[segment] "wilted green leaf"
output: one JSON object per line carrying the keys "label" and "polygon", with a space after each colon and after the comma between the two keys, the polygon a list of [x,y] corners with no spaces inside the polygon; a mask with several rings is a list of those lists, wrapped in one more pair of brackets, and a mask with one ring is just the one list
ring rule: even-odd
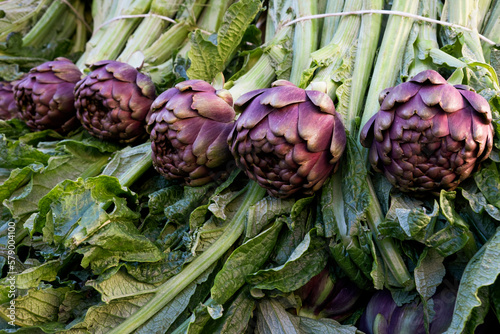
{"label": "wilted green leaf", "polygon": [[500,209],[500,175],[496,163],[491,162],[488,166],[486,166],[474,174],[474,179],[478,187],[482,193],[489,203]]}
{"label": "wilted green leaf", "polygon": [[[58,320],[59,307],[64,299],[66,293],[72,289],[68,287],[63,287],[57,288],[48,287],[40,289],[30,289],[26,295],[15,299],[16,324],[22,326],[29,326],[40,325],[47,323],[54,322]],[[8,308],[11,303],[8,303],[0,305],[0,312],[3,318],[7,318],[7,315],[10,314]]]}
{"label": "wilted green leaf", "polygon": [[443,262],[444,258],[438,254],[434,249],[425,249],[420,258],[414,271],[416,288],[419,293],[423,298],[428,299],[432,297],[435,293],[436,289],[441,283],[446,271]]}
{"label": "wilted green leaf", "polygon": [[205,37],[201,30],[196,30],[191,36],[191,47],[189,53],[189,57],[191,61],[191,65],[187,72],[190,79],[199,79],[211,82],[215,75],[223,70],[233,56],[236,49],[239,45],[247,28],[260,10],[262,5],[260,1],[256,0],[241,0],[230,6],[224,15],[223,22],[216,36],[216,42],[213,40],[215,36]]}
{"label": "wilted green leaf", "polygon": [[254,285],[254,288],[272,290],[277,289],[283,292],[288,292],[295,291],[309,281],[312,277],[316,275],[325,267],[327,260],[326,245],[325,240],[317,236],[314,229],[305,236],[303,241],[299,244],[285,264],[273,268],[260,270],[252,274],[247,277],[247,282]]}
{"label": "wilted green leaf", "polygon": [[231,302],[231,303],[227,310],[224,310],[223,316],[215,321],[215,323],[207,329],[205,329],[211,333],[230,334],[235,334],[244,333],[253,314],[253,310],[255,305],[255,300],[249,296],[249,289],[245,289],[239,293],[235,300]]}
{"label": "wilted green leaf", "polygon": [[247,224],[246,235],[246,239],[252,238],[261,232],[262,228],[268,225],[272,220],[281,215],[289,214],[295,202],[295,199],[283,199],[267,196],[250,208],[248,215],[248,221],[252,224]]}
{"label": "wilted green leaf", "polygon": [[494,283],[500,273],[500,228],[497,228],[496,234],[478,251],[470,261],[465,270],[462,277],[458,292],[452,319],[451,324],[446,333],[447,334],[458,333],[462,333],[466,327],[468,320],[475,308],[479,307],[484,303],[479,297],[480,289]]}
{"label": "wilted green leaf", "polygon": [[234,251],[226,261],[223,267],[219,272],[216,277],[211,291],[212,297],[217,303],[222,304],[230,298],[245,282],[246,276],[258,270],[265,262],[273,250],[277,238],[282,225],[281,221],[276,221],[272,226],[255,237],[245,242]]}

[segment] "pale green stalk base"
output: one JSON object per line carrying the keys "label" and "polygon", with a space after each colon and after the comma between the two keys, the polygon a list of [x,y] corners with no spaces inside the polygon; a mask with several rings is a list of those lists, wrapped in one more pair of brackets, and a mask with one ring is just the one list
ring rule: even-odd
{"label": "pale green stalk base", "polygon": [[242,95],[253,90],[265,88],[269,87],[275,78],[276,76],[275,71],[272,65],[272,59],[279,62],[283,60],[286,55],[281,46],[288,37],[293,28],[289,26],[281,29],[275,36],[272,41],[272,46],[267,51],[267,53],[263,53],[254,66],[246,73],[235,81],[229,89],[234,101],[235,101]]}
{"label": "pale green stalk base", "polygon": [[228,224],[223,233],[210,247],[191,262],[179,273],[158,288],[155,295],[150,301],[122,323],[107,334],[127,334],[132,332],[152,317],[163,308],[191,283],[224,255],[239,238],[244,231],[247,212],[251,206],[264,197],[265,190],[256,183],[250,180],[244,200],[233,218]]}
{"label": "pale green stalk base", "polygon": [[[294,30],[293,53],[292,69],[289,81],[299,86],[301,80],[302,72],[308,68],[311,62],[310,57],[311,53],[316,50],[318,37],[318,24],[317,20],[307,20],[296,23],[296,26]],[[316,1],[294,0],[294,8],[296,12],[296,16],[300,17],[314,15],[317,13],[317,5]]]}
{"label": "pale green stalk base", "polygon": [[[379,109],[379,105],[378,98],[381,91],[386,88],[394,86],[396,80],[401,68],[402,56],[405,48],[408,35],[412,25],[413,19],[392,15],[389,18],[375,66],[369,89],[361,122],[360,129]],[[395,0],[391,9],[393,10],[402,11],[412,14],[417,14],[418,6],[418,1]]]}
{"label": "pale green stalk base", "polygon": [[64,16],[63,14],[67,9],[67,5],[60,1],[54,1],[49,7],[41,18],[37,22],[33,28],[23,37],[23,46],[34,46],[42,44],[45,40],[47,35],[50,35],[53,31],[61,22],[60,17]]}
{"label": "pale green stalk base", "polygon": [[[348,108],[346,114],[346,121],[344,124],[347,132],[354,134],[356,130],[356,120],[361,114],[365,94],[369,84],[369,79],[376,53],[381,29],[382,15],[372,14],[363,16],[359,33],[357,49],[362,51],[356,53],[356,57],[354,69],[352,74],[351,87],[351,93]],[[383,9],[384,0],[374,0],[364,4],[363,9],[367,10],[372,9],[376,10]]]}
{"label": "pale green stalk base", "polygon": [[[340,22],[341,16],[333,17],[324,18],[320,36],[320,46],[321,48],[327,45],[332,39],[334,35],[338,28]],[[324,13],[334,13],[341,12],[344,6],[344,0],[328,0]]]}

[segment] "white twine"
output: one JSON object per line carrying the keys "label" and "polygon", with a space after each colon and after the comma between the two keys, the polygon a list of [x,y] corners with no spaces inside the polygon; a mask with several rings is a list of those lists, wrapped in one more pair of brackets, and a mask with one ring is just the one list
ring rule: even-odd
{"label": "white twine", "polygon": [[168,17],[152,13],[151,13],[146,14],[128,15],[123,15],[114,17],[111,19],[105,22],[99,26],[95,29],[94,33],[110,23],[121,19],[145,18],[150,17],[156,17],[174,24],[178,23],[176,21]]}
{"label": "white twine", "polygon": [[[426,17],[408,13],[400,11],[386,10],[358,10],[360,11],[339,12],[335,13],[315,14],[317,15],[304,16],[293,20],[285,24],[284,26],[288,26],[296,23],[302,21],[330,17],[351,15],[372,14],[381,14],[396,15],[415,19],[423,21],[442,25],[457,28],[468,31],[472,32],[473,29],[460,25],[444,21],[437,20]],[[497,43],[478,33],[479,38],[491,45],[496,45]]]}

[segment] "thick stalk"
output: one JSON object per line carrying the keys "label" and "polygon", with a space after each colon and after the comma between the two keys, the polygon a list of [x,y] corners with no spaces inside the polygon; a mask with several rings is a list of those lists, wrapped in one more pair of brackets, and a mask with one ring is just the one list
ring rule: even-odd
{"label": "thick stalk", "polygon": [[[91,64],[100,60],[114,60],[120,53],[130,35],[142,19],[136,18],[124,18],[111,21],[112,22],[105,22],[105,26],[96,27],[93,29],[105,29],[104,33],[93,48],[76,63],[82,71],[86,63],[87,64]],[[116,15],[112,18],[128,15],[141,15],[147,13],[151,4],[151,0],[133,0],[131,1],[120,1],[120,8],[117,8]]]}
{"label": "thick stalk", "polygon": [[287,40],[292,30],[292,27],[288,26],[279,30],[271,41],[272,45],[261,56],[254,66],[244,75],[237,79],[229,90],[232,96],[234,101],[243,94],[252,90],[266,88],[270,86],[276,76],[275,71],[273,66],[273,62],[281,62],[286,57],[286,53],[283,49],[281,44]]}
{"label": "thick stalk", "polygon": [[[54,30],[60,25],[61,21],[60,17],[64,17],[65,13],[68,9],[67,5],[61,1],[54,1],[45,12],[43,16],[39,19],[35,25],[23,38],[23,46],[38,46],[43,44],[47,42],[47,36],[51,36]],[[74,1],[70,1],[70,3],[74,3]]]}
{"label": "thick stalk", "polygon": [[[369,88],[364,110],[362,117],[360,128],[379,110],[379,105],[378,98],[381,91],[386,88],[394,86],[396,80],[401,68],[402,59],[409,33],[412,25],[413,19],[395,15],[391,15],[388,20],[375,65]],[[417,14],[418,6],[418,1],[394,0],[391,10],[402,11],[412,14]]]}
{"label": "thick stalk", "polygon": [[245,193],[245,198],[232,220],[228,224],[223,233],[209,248],[191,262],[179,273],[158,288],[155,295],[150,301],[122,323],[108,333],[110,334],[127,334],[132,332],[152,317],[163,308],[179,294],[184,289],[212,265],[221,258],[238,239],[244,230],[247,213],[251,206],[264,197],[265,190],[256,183],[251,180]]}
{"label": "thick stalk", "polygon": [[[276,77],[276,75],[273,64],[282,62],[287,55],[285,50],[283,48],[283,44],[288,40],[293,29],[291,26],[282,27],[276,32],[272,40],[267,43],[268,46],[253,67],[246,73],[230,84],[232,85],[229,89],[234,101],[235,101],[242,95],[252,90],[269,87]],[[284,16],[284,23],[291,18]]]}
{"label": "thick stalk", "polygon": [[[97,0],[94,0],[92,4],[93,30],[92,34],[90,38],[85,47],[85,51],[75,64],[82,70],[85,68],[85,61],[92,49],[96,47],[98,43],[105,35],[106,29],[102,29],[103,25],[110,20],[119,15],[119,11],[121,8],[118,2],[111,0],[105,0],[101,1]],[[129,5],[128,4],[130,0],[127,0],[125,5]]]}
{"label": "thick stalk", "polygon": [[[438,50],[439,46],[437,40],[437,35],[436,24],[424,22],[420,23],[415,22],[413,27],[419,28],[417,40],[413,48],[415,49],[409,52],[414,52],[414,61],[410,68],[408,73],[410,78],[425,70],[432,69],[436,70],[434,63],[428,56],[430,50]],[[421,3],[421,11],[420,15],[433,19],[437,18],[437,0],[423,0]],[[421,55],[424,55],[425,59],[421,59]]]}
{"label": "thick stalk", "polygon": [[185,42],[188,36],[189,32],[191,28],[188,22],[182,21],[170,27],[168,31],[160,36],[151,46],[143,51],[144,56],[147,63],[153,65],[157,65],[163,63],[169,59],[172,55],[176,48],[177,48]]}
{"label": "thick stalk", "polygon": [[[305,20],[297,23],[294,30],[292,67],[290,81],[296,85],[300,83],[302,72],[309,67],[311,53],[316,50],[318,37],[318,24],[317,20]],[[297,17],[309,16],[317,14],[317,5],[316,1],[312,1],[294,0],[293,5]]]}
{"label": "thick stalk", "polygon": [[[369,84],[369,79],[376,53],[381,29],[382,16],[377,14],[363,15],[359,33],[357,49],[363,52],[356,52],[356,57],[354,69],[352,74],[350,99],[346,114],[346,120],[344,123],[347,132],[354,134],[356,130],[355,126],[357,117],[361,114],[365,94]],[[368,1],[364,1],[363,9],[373,9],[371,10],[383,9],[384,1],[380,0]]]}
{"label": "thick stalk", "polygon": [[[143,19],[137,28],[128,40],[124,50],[122,52],[118,57],[117,60],[126,62],[134,52],[145,49],[154,43],[165,30],[167,26],[171,23],[164,19],[155,16],[151,16]],[[164,16],[172,19],[175,15],[181,3],[180,0],[171,1],[159,0],[153,0],[149,14],[154,14]]]}
{"label": "thick stalk", "polygon": [[[312,80],[307,89],[313,89],[317,83],[326,83],[326,93],[334,100],[339,83],[331,79],[332,75],[343,63],[348,53],[356,43],[359,33],[361,21],[361,17],[357,15],[352,16],[343,16],[333,37],[327,45],[316,51],[312,55],[313,62],[319,65],[320,68]],[[363,0],[355,0],[345,4],[345,11],[351,11],[360,10],[363,4]],[[327,63],[326,67],[321,67],[323,63]],[[344,123],[347,120],[343,119]]]}
{"label": "thick stalk", "polygon": [[231,0],[211,0],[206,8],[202,13],[200,17],[198,27],[204,30],[212,33],[217,31],[222,23],[223,18],[225,13],[227,9],[233,1]]}
{"label": "thick stalk", "polygon": [[[84,22],[77,20],[76,25],[76,31],[73,38],[73,46],[71,52],[81,52],[85,50],[85,46],[87,39],[87,35],[88,31],[86,26]],[[75,7],[77,11],[80,15],[82,18],[84,15],[85,5],[83,2],[79,2]]]}
{"label": "thick stalk", "polygon": [[[328,17],[323,19],[323,24],[321,30],[320,39],[320,47],[323,47],[329,44],[337,30],[341,18],[339,15],[335,17]],[[341,12],[344,7],[344,0],[328,0],[324,13],[334,13]]]}
{"label": "thick stalk", "polygon": [[[50,4],[50,0],[40,0],[35,10],[19,19],[15,19],[14,23],[10,25],[2,31],[0,31],[0,41],[4,41],[8,34],[14,31],[18,31],[22,29],[22,27],[26,26],[32,18],[39,14],[44,8]],[[17,3],[13,6],[18,6]],[[7,10],[9,8],[4,8]],[[15,9],[15,7],[12,8]]]}
{"label": "thick stalk", "polygon": [[448,22],[458,24],[473,29],[473,31],[463,31],[464,43],[472,54],[474,59],[481,62],[485,62],[477,29],[478,23],[478,10],[476,0],[456,0],[448,6]]}
{"label": "thick stalk", "polygon": [[481,31],[483,26],[485,23],[484,21],[488,16],[491,11],[490,5],[491,6],[492,5],[492,1],[496,1],[494,0],[477,0],[478,15],[477,26],[476,26],[478,31]]}
{"label": "thick stalk", "polygon": [[[486,23],[481,34],[500,45],[500,1],[497,0],[494,5],[490,12],[488,21]],[[488,62],[490,61],[491,45],[487,44],[486,42],[482,42],[483,51],[485,58]]]}
{"label": "thick stalk", "polygon": [[[177,18],[178,23],[172,26],[165,32],[158,37],[156,41],[151,44],[147,49],[143,50],[145,61],[149,66],[156,66],[164,63],[168,61],[175,51],[177,49],[186,43],[189,32],[193,29],[193,21],[196,21],[202,12],[203,6],[207,0],[195,0],[189,11],[187,10],[180,14]],[[197,23],[198,27],[205,30],[205,26],[210,25],[206,22],[210,21],[210,17],[200,17],[200,19]],[[220,7],[216,6],[215,8],[222,10]],[[211,8],[211,1],[209,4],[209,8]],[[216,14],[211,10],[212,15]],[[215,33],[216,30],[210,31]]]}

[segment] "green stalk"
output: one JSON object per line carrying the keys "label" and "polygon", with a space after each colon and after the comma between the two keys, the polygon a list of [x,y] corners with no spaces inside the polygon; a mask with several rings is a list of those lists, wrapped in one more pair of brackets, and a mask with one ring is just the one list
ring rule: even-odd
{"label": "green stalk", "polygon": [[219,28],[221,26],[224,15],[226,11],[233,1],[231,0],[211,0],[209,4],[206,8],[202,13],[200,17],[198,27],[206,31],[211,32],[216,32]]}
{"label": "green stalk", "polygon": [[[53,35],[54,30],[59,26],[61,22],[60,18],[65,16],[68,9],[67,5],[61,1],[54,1],[49,7],[41,18],[37,22],[33,28],[23,37],[23,46],[34,46],[41,45],[47,42],[47,36]],[[74,24],[74,19],[70,21]]]}
{"label": "green stalk", "polygon": [[287,26],[278,31],[272,40],[272,43],[261,56],[254,66],[246,73],[235,81],[229,90],[235,101],[243,94],[256,89],[268,88],[276,77],[275,70],[273,66],[273,62],[278,62],[283,61],[286,56],[285,50],[281,47],[281,43],[287,40],[293,28],[289,26]]}
{"label": "green stalk", "polygon": [[[29,22],[41,12],[50,2],[49,0],[41,0],[38,4],[35,9],[28,14],[23,16],[20,18],[14,18],[15,21],[10,24],[5,28],[0,31],[0,41],[4,41],[8,35],[10,33],[14,31],[20,31],[24,27],[29,24]],[[4,3],[0,3],[2,5],[0,9],[6,13],[8,13],[10,9],[15,10],[19,8],[19,4],[13,2],[11,6],[9,6],[9,1]]]}
{"label": "green stalk", "polygon": [[[123,187],[129,187],[141,176],[152,166],[151,150],[147,153],[149,154],[145,154],[134,166],[134,167],[129,169],[128,172],[120,176],[118,179],[120,183]],[[151,145],[150,141],[140,145],[145,145],[149,146]]]}
{"label": "green stalk", "polygon": [[[320,47],[323,47],[329,44],[332,39],[334,35],[338,28],[341,18],[339,15],[334,17],[328,17],[323,19],[323,24],[321,30],[320,43]],[[324,13],[334,13],[341,12],[344,7],[344,0],[328,0]]]}
{"label": "green stalk", "polygon": [[[273,26],[274,33],[272,39],[268,40],[263,47],[263,53],[249,71],[234,81],[227,82],[225,88],[229,90],[235,102],[241,95],[253,90],[269,87],[276,78],[276,64],[280,64],[284,62],[289,55],[284,45],[290,40],[293,30],[293,26],[284,26],[284,24],[292,19],[291,13],[285,10],[291,6],[290,0],[285,0],[282,2],[277,1],[270,4],[267,26]],[[282,12],[276,11],[279,6]]]}
{"label": "green stalk", "polygon": [[[309,67],[311,53],[316,50],[318,37],[318,24],[317,20],[307,20],[296,23],[296,28],[294,29],[293,50],[292,71],[291,69],[290,81],[297,85],[300,83],[302,72]],[[313,1],[293,0],[293,6],[297,17],[309,16],[317,14],[317,3]]]}
{"label": "green stalk", "polygon": [[[357,49],[363,52],[356,52],[356,57],[354,69],[352,74],[351,87],[351,93],[349,103],[346,114],[346,120],[344,124],[348,133],[355,133],[356,129],[355,125],[357,117],[361,114],[365,94],[369,84],[369,79],[373,65],[377,49],[381,29],[382,15],[372,14],[363,16],[359,33]],[[375,0],[373,1],[365,1],[363,9],[370,9],[374,10],[383,8],[384,0]]]}
{"label": "green stalk", "polygon": [[[155,42],[165,30],[167,26],[171,23],[161,18],[152,16],[143,19],[141,23],[127,41],[125,48],[117,58],[118,61],[126,62],[131,56],[135,52],[139,50],[141,51],[147,48]],[[152,0],[151,8],[148,14],[154,14],[164,16],[169,18],[173,18],[181,4],[181,0],[168,1],[164,0]]]}
{"label": "green stalk", "polygon": [[245,193],[245,198],[234,217],[228,224],[223,233],[210,247],[191,262],[179,273],[157,288],[155,296],[150,301],[122,323],[107,334],[126,334],[132,332],[152,317],[163,308],[194,280],[209,268],[213,264],[221,258],[240,237],[244,230],[247,212],[251,206],[264,197],[265,190],[256,183],[251,180]]}
{"label": "green stalk", "polygon": [[491,11],[490,6],[492,5],[492,1],[496,1],[494,0],[477,0],[478,18],[476,27],[479,32],[485,23],[484,21],[488,15]]}
{"label": "green stalk", "polygon": [[[359,15],[353,15],[351,16],[343,16],[340,21],[334,36],[328,44],[312,54],[312,59],[315,65],[320,67],[311,82],[306,89],[313,89],[313,87],[317,87],[318,83],[326,83],[326,93],[335,101],[336,91],[340,84],[336,81],[332,80],[332,75],[344,62],[349,52],[354,52],[353,47],[356,43],[359,33],[361,18]],[[363,0],[355,0],[348,2],[345,6],[344,10],[349,11],[361,10],[363,5]],[[343,119],[344,123],[347,120]]]}
{"label": "green stalk", "polygon": [[[362,128],[366,123],[379,109],[379,105],[378,98],[381,91],[386,88],[394,86],[400,71],[404,51],[407,39],[412,25],[413,19],[394,15],[390,15],[384,34],[375,65],[362,117],[360,128]],[[417,14],[418,6],[418,1],[394,0],[391,10],[402,11],[412,14]]]}
{"label": "green stalk", "polygon": [[[196,25],[201,29],[215,32],[219,27],[213,22],[219,22],[217,18],[224,13],[224,8],[219,5],[222,2],[227,4],[228,0],[211,0],[205,10],[209,10],[211,15],[201,15],[206,0],[196,0],[190,8],[192,10],[187,10],[180,14],[177,19],[178,22],[172,26],[164,33],[149,47],[143,51],[146,65],[144,67],[153,66],[168,68],[172,66],[160,65],[170,61],[170,59],[176,50],[187,43],[189,33],[193,28],[193,22],[200,16],[201,16]],[[212,2],[216,2],[216,6],[212,6]],[[220,12],[214,12],[215,8]],[[214,28],[214,30],[209,30]]]}
{"label": "green stalk", "polygon": [[[437,70],[431,58],[428,57],[430,50],[435,50],[440,49],[437,40],[437,34],[436,25],[432,23],[414,23],[414,28],[418,30],[418,35],[416,43],[412,46],[409,46],[413,49],[407,51],[413,54],[414,61],[410,66],[408,75],[410,78],[423,71],[429,69]],[[437,18],[437,0],[423,0],[421,3],[421,11],[420,15],[433,19]]]}
{"label": "green stalk", "polygon": [[98,43],[105,35],[106,29],[101,29],[104,23],[112,19],[116,16],[118,16],[118,11],[120,8],[118,2],[111,0],[94,0],[92,4],[93,30],[92,34],[85,47],[85,51],[75,64],[82,70],[85,68],[85,61],[92,49],[96,47]]}
{"label": "green stalk", "polygon": [[[485,24],[483,30],[481,34],[498,44],[500,44],[500,1],[496,0],[496,1],[490,11],[489,18]],[[483,51],[485,58],[488,62],[490,61],[491,45],[483,41],[482,44]]]}
{"label": "green stalk", "polygon": [[447,6],[449,7],[442,10],[447,13],[449,22],[467,27],[473,29],[473,31],[462,31],[464,40],[464,43],[472,54],[474,59],[481,62],[485,62],[477,29],[478,21],[478,10],[476,6],[477,5],[474,0],[456,0]]}
{"label": "green stalk", "polygon": [[[79,20],[77,20],[76,25],[76,31],[73,37],[73,46],[71,52],[80,52],[85,50],[85,46],[87,39],[87,32],[88,32],[87,28],[85,24]],[[85,4],[82,2],[78,2],[77,6],[75,6],[75,7],[77,11],[80,15],[82,17],[84,16]]]}
{"label": "green stalk", "polygon": [[[90,64],[102,60],[114,60],[120,53],[130,35],[142,19],[136,18],[123,18],[109,22],[105,22],[105,26],[94,27],[94,29],[104,29],[104,32],[95,45],[92,45],[88,53],[81,57],[77,64],[82,71],[86,64]],[[111,18],[127,15],[141,15],[147,13],[150,7],[152,0],[129,0],[127,1],[120,1],[119,5],[113,13],[117,13]]]}

